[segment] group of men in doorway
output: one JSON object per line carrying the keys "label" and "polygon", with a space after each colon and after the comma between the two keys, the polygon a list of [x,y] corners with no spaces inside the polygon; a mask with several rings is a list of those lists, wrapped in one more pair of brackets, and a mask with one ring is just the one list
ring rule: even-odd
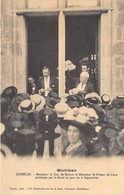
{"label": "group of men in doorway", "polygon": [[[84,95],[91,92],[95,91],[95,78],[94,76],[90,74],[90,68],[87,60],[80,60],[80,63],[81,71],[78,77],[77,76],[75,73],[76,69],[76,67],[70,60],[66,60],[68,61],[65,61],[65,84],[64,82],[62,83],[66,85],[65,86],[65,93],[69,93],[70,95],[74,95],[79,93],[83,93]],[[35,79],[30,75],[28,78],[28,93],[31,94],[39,93],[40,95],[47,96],[52,91],[58,94],[58,79],[50,74],[50,70],[48,66],[44,66],[42,70],[42,76],[38,78],[38,79],[35,83]]]}

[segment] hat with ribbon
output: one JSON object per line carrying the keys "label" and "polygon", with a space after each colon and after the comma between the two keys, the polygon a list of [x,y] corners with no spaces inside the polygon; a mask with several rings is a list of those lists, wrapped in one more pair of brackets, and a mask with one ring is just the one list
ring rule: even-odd
{"label": "hat with ribbon", "polygon": [[58,123],[58,118],[56,113],[53,109],[49,108],[45,108],[39,112],[39,133],[40,131],[43,136],[43,139],[47,140],[54,139],[55,139],[61,135],[59,133],[55,133],[55,128],[57,127]]}
{"label": "hat with ribbon", "polygon": [[30,100],[30,98],[29,94],[25,93],[21,93],[17,94],[13,99],[12,102],[12,107],[13,111],[18,112],[18,107],[20,103],[24,100]]}
{"label": "hat with ribbon", "polygon": [[30,96],[31,100],[35,102],[35,109],[36,111],[40,111],[42,108],[43,110],[43,108],[45,104],[45,98],[42,96],[38,94],[35,94]]}
{"label": "hat with ribbon", "polygon": [[119,131],[118,129],[110,125],[105,125],[107,126],[103,126],[98,133],[98,135],[99,139],[105,148],[107,148],[109,143],[110,139],[118,135]]}
{"label": "hat with ribbon", "polygon": [[85,104],[89,105],[90,106],[98,104],[100,104],[102,101],[100,97],[97,93],[93,92],[86,94],[85,99]]}
{"label": "hat with ribbon", "polygon": [[87,123],[83,123],[78,121],[79,120],[61,120],[59,123],[61,128],[66,129],[64,130],[68,131],[69,124],[70,125],[77,127],[83,135],[83,138],[82,139],[85,144],[88,144],[92,138],[97,136],[97,134],[92,126]]}
{"label": "hat with ribbon", "polygon": [[15,96],[16,96],[17,92],[17,88],[14,86],[10,86],[6,88],[5,88],[3,92],[2,91],[2,96],[8,97],[10,99],[10,103]]}
{"label": "hat with ribbon", "polygon": [[35,112],[35,102],[31,100],[23,100],[19,105],[18,107],[18,111],[21,112],[31,113]]}

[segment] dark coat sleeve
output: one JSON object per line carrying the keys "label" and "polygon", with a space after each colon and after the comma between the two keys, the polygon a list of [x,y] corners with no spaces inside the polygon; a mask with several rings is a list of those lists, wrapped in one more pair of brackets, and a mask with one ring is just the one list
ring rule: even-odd
{"label": "dark coat sleeve", "polygon": [[85,88],[85,91],[88,93],[94,92],[94,85],[89,81],[88,81]]}
{"label": "dark coat sleeve", "polygon": [[52,90],[54,92],[58,93],[58,79],[55,77],[51,77],[50,80],[50,87]]}
{"label": "dark coat sleeve", "polygon": [[44,82],[43,77],[40,77],[37,82],[36,87],[36,92],[38,93],[41,88],[44,88]]}

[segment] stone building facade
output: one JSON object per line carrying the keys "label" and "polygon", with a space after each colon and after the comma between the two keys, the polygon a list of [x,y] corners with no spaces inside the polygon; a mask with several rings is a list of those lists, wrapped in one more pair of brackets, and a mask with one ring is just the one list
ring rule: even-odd
{"label": "stone building facade", "polygon": [[[66,30],[65,20],[66,16],[82,16],[80,17],[97,16],[98,18],[97,48],[96,51],[97,51],[95,59],[96,59],[98,86],[100,94],[106,93],[113,97],[119,95],[124,94],[124,1],[122,0],[64,0],[2,0],[1,3],[1,91],[8,86],[13,85],[17,87],[19,92],[25,92],[28,72],[28,33],[28,26],[26,20],[26,18],[49,16],[56,15],[58,27],[57,41],[57,45],[58,52],[57,57],[59,69],[58,77],[59,79],[59,93],[61,97],[64,92],[65,88],[64,83],[65,77],[64,64],[66,57],[66,38],[65,34]],[[34,69],[35,71],[35,64]]]}

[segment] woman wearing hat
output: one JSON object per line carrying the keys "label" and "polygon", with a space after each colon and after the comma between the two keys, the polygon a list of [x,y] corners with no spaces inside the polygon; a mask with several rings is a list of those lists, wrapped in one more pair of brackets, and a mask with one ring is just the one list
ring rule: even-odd
{"label": "woman wearing hat", "polygon": [[85,125],[79,122],[72,120],[73,121],[69,120],[64,120],[66,121],[63,121],[65,126],[64,128],[67,132],[68,145],[65,147],[62,153],[62,156],[68,159],[78,157],[83,157],[88,155],[88,151],[83,141],[84,137]]}

